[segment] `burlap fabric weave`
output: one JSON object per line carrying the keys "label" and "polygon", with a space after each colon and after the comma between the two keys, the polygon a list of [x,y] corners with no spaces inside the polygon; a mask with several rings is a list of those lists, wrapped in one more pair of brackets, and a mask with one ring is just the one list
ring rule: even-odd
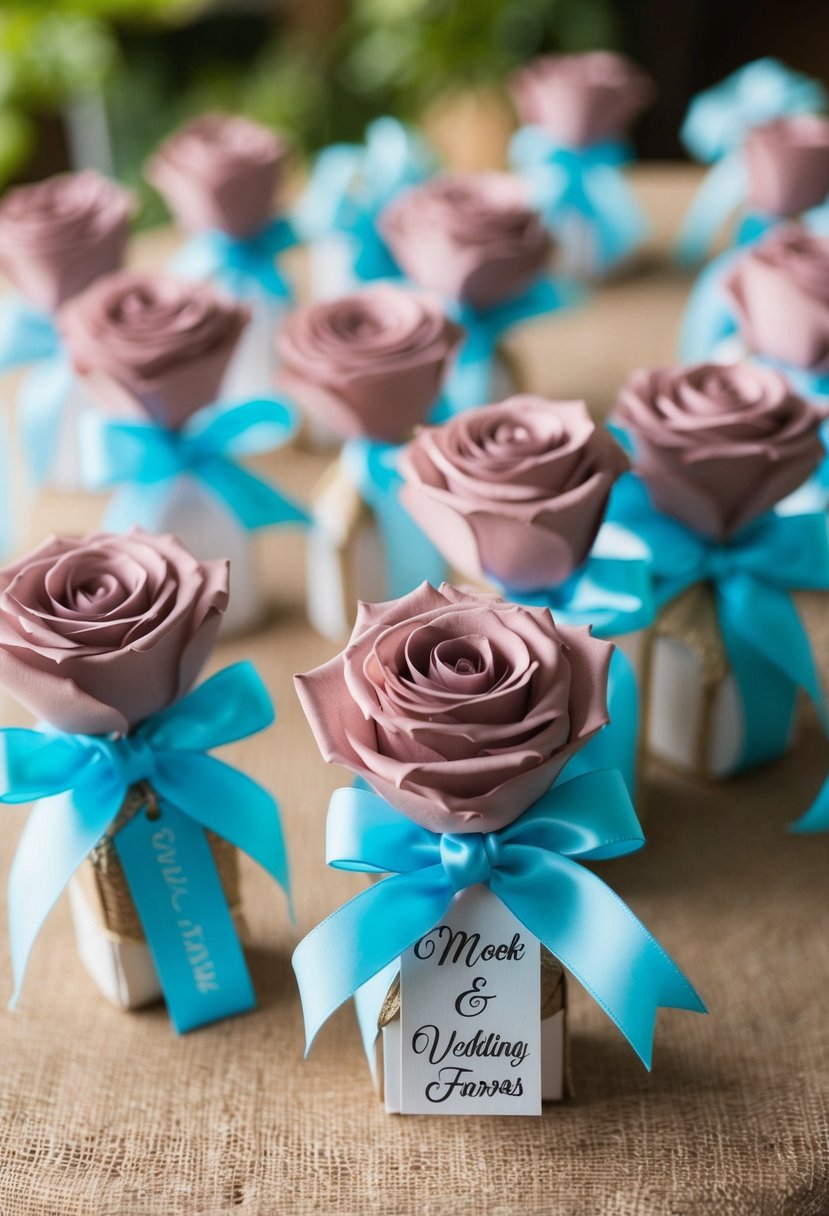
{"label": "burlap fabric weave", "polygon": [[[35,949],[19,1009],[0,1013],[0,1212],[5,1216],[575,1216],[826,1216],[829,1204],[829,837],[799,839],[785,826],[815,793],[827,765],[827,747],[819,731],[808,722],[795,751],[778,763],[715,787],[695,784],[651,765],[645,772],[649,795],[648,846],[633,857],[595,865],[695,981],[711,1012],[708,1018],[672,1011],[659,1013],[653,1071],[648,1074],[598,1007],[572,982],[568,995],[575,1097],[535,1119],[388,1118],[374,1094],[351,1010],[336,1013],[307,1060],[290,954],[298,938],[361,886],[359,877],[325,869],[322,833],[329,795],[350,776],[324,766],[291,689],[291,676],[331,657],[335,650],[307,629],[302,612],[302,541],[284,533],[263,538],[262,559],[277,607],[267,633],[221,646],[212,667],[253,656],[277,702],[276,727],[221,753],[278,793],[293,867],[297,925],[291,927],[281,893],[253,863],[240,859],[259,1011],[177,1039],[161,1006],[131,1014],[114,1009],[100,996],[74,956],[68,907],[58,906]],[[666,271],[597,293],[589,308],[530,326],[514,343],[535,368],[534,389],[561,397],[585,395],[596,409],[606,406],[630,367],[670,360],[687,281]],[[697,176],[654,168],[638,174],[658,230],[667,241]],[[39,504],[30,524],[37,537],[54,528],[81,530],[98,522],[99,502],[52,498]],[[286,451],[270,466],[295,493],[305,493],[327,462]],[[3,812],[0,870],[6,871],[24,815],[11,807]],[[0,924],[0,982],[11,992],[5,928]],[[139,252],[159,265],[170,249],[145,243]],[[19,709],[3,704],[4,721],[21,723]]]}

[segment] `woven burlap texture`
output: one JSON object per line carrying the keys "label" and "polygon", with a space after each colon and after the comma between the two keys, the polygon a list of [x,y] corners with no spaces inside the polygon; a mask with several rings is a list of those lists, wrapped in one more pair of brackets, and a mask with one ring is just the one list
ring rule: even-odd
{"label": "woven burlap texture", "polygon": [[[262,561],[278,611],[262,635],[221,645],[210,669],[252,656],[274,696],[279,717],[273,729],[219,753],[269,785],[280,799],[292,864],[297,923],[292,927],[279,889],[252,862],[242,857],[242,895],[252,943],[248,956],[259,1000],[258,1012],[177,1038],[162,1007],[126,1014],[106,1004],[74,956],[68,907],[61,902],[37,942],[19,1009],[0,1013],[0,1214],[6,1216],[482,1216],[824,1216],[829,1210],[829,837],[798,839],[785,826],[814,796],[826,767],[827,749],[819,730],[808,723],[796,751],[774,765],[718,786],[694,784],[655,768],[648,769],[648,846],[630,858],[595,865],[692,978],[710,1008],[709,1018],[665,1010],[658,1018],[653,1071],[649,1075],[595,1003],[573,981],[568,992],[575,1098],[547,1108],[541,1119],[388,1118],[374,1094],[352,1011],[344,1008],[323,1030],[308,1061],[290,955],[300,935],[361,888],[361,879],[324,867],[324,824],[329,794],[351,776],[324,766],[292,691],[291,676],[330,658],[337,649],[311,634],[302,615],[302,541],[279,530],[262,541]],[[667,272],[600,291],[589,307],[527,328],[514,347],[533,362],[535,389],[562,398],[586,394],[595,409],[606,407],[630,367],[670,359],[687,281]],[[638,177],[663,240],[672,232],[695,176],[649,170]],[[82,530],[98,523],[100,502],[44,498],[29,518],[32,540],[52,530]],[[291,451],[266,465],[293,491],[306,494],[328,462]],[[6,872],[25,813],[9,807],[0,839],[0,870]],[[5,924],[0,925],[0,976],[11,993]],[[147,241],[138,249],[158,265],[170,247]],[[23,723],[19,708],[4,702],[4,722]]]}

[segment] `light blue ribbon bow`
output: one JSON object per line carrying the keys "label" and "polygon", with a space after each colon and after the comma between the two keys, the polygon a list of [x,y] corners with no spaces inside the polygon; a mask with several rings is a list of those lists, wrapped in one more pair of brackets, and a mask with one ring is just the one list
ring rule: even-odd
{"label": "light blue ribbon bow", "polygon": [[827,103],[826,91],[819,82],[788,68],[776,59],[768,57],[750,63],[731,75],[720,84],[699,94],[690,104],[681,132],[681,138],[687,149],[697,160],[714,165],[695,196],[683,222],[677,249],[678,259],[686,265],[695,265],[704,259],[721,225],[746,197],[747,180],[742,154],[743,142],[752,129],[778,118],[824,110]]}
{"label": "light blue ribbon bow", "polygon": [[446,302],[447,312],[465,329],[466,334],[445,382],[441,409],[429,420],[436,422],[493,400],[493,375],[497,345],[508,331],[525,320],[544,315],[581,302],[584,298],[584,291],[579,285],[564,279],[542,275],[519,295],[485,310],[478,310],[467,304]]}
{"label": "light blue ribbon bow", "polygon": [[726,542],[711,541],[654,509],[640,479],[628,473],[618,481],[611,496],[610,517],[621,522],[643,540],[650,552],[656,604],[666,604],[692,585],[710,582],[716,597],[718,621],[740,699],[745,733],[738,768],[744,769],[782,754],[787,748],[799,688],[805,690],[827,722],[819,675],[809,640],[790,595],[790,590],[829,590],[829,526],[825,512],[795,514],[767,513]]}
{"label": "light blue ribbon bow", "polygon": [[303,507],[237,462],[237,457],[271,450],[286,442],[295,429],[295,415],[287,405],[269,398],[230,405],[221,403],[197,412],[179,432],[150,423],[121,422],[92,413],[82,421],[82,477],[91,490],[122,486],[111,502],[105,523],[112,531],[122,531],[138,523],[149,530],[156,530],[173,481],[184,474],[195,477],[214,493],[248,531],[280,524],[307,524],[310,517]]}
{"label": "light blue ribbon bow", "polygon": [[71,363],[63,348],[53,320],[48,314],[30,305],[21,297],[8,296],[0,300],[0,373],[34,364],[21,385],[18,401],[21,436],[27,464],[36,483],[41,484],[47,476],[56,456],[56,446],[61,432],[63,413],[74,379]]}
{"label": "light blue ribbon bow", "polygon": [[383,546],[385,566],[386,599],[396,599],[412,591],[425,580],[438,587],[446,579],[446,564],[444,559],[401,504],[399,495],[403,482],[397,463],[404,447],[357,437],[343,446],[342,457],[363,499],[374,513]]}
{"label": "light blue ribbon bow", "polygon": [[583,217],[596,239],[596,271],[605,272],[627,257],[647,236],[648,226],[637,202],[620,169],[631,157],[630,147],[621,140],[599,142],[583,147],[570,147],[557,144],[541,127],[525,126],[514,135],[509,148],[510,164],[529,184],[533,205],[538,209],[553,232],[559,233],[569,216]]}
{"label": "light blue ribbon bow", "polygon": [[305,240],[320,240],[335,233],[343,234],[349,241],[353,274],[363,282],[398,276],[400,271],[379,232],[377,222],[381,213],[400,192],[425,180],[434,169],[434,156],[417,134],[395,119],[387,116],[376,120],[367,127],[364,145],[336,144],[324,149],[317,158],[308,184],[300,200],[293,222]]}
{"label": "light blue ribbon bow", "polygon": [[237,238],[218,230],[207,230],[193,237],[173,260],[170,267],[173,272],[194,280],[216,280],[237,298],[246,299],[259,293],[276,300],[290,301],[293,290],[275,261],[281,253],[297,244],[298,237],[290,221],[278,216],[261,231],[249,238]]}
{"label": "light blue ribbon bow", "polygon": [[[125,737],[71,735],[22,729],[2,729],[2,767],[0,771],[0,801],[11,805],[36,801],[25,825],[10,870],[8,888],[10,940],[15,986],[12,1006],[17,1001],[32,946],[49,913],[74,873],[112,826],[131,786],[147,781],[158,797],[161,815],[157,826],[178,825],[212,831],[250,855],[289,893],[288,866],[277,804],[266,790],[241,772],[205,753],[269,727],[274,717],[271,699],[251,664],[244,662],[221,671],[178,702],[148,719]],[[147,936],[172,1013],[179,1031],[251,1006],[251,989],[243,961],[241,977],[237,958],[214,957],[217,972],[229,971],[241,990],[208,995],[197,1015],[185,999],[180,1010],[175,999],[187,993],[168,954],[176,942]],[[147,817],[139,815],[113,836],[130,880],[131,850],[120,851],[119,839]],[[206,930],[212,915],[230,916],[222,896],[221,908],[200,908]],[[152,900],[142,899],[140,882],[133,892],[142,921],[147,904],[152,917]],[[195,886],[201,875],[191,874]],[[241,954],[234,932],[235,949]]]}
{"label": "light blue ribbon bow", "polygon": [[661,1005],[705,1012],[703,1002],[675,964],[616,894],[580,863],[623,856],[640,848],[645,841],[624,782],[618,773],[601,771],[558,782],[514,822],[497,832],[440,835],[414,824],[372,792],[354,788],[335,790],[329,809],[326,848],[328,864],[337,869],[388,876],[363,891],[310,932],[294,952],[293,964],[301,993],[308,1051],[322,1025],[340,1005],[368,984],[372,999],[361,993],[364,1038],[368,1047],[377,1033],[379,978],[387,979],[402,954],[439,922],[457,892],[484,883],[524,925],[579,981],[624,1034],[646,1066],[650,1067],[656,1012]]}

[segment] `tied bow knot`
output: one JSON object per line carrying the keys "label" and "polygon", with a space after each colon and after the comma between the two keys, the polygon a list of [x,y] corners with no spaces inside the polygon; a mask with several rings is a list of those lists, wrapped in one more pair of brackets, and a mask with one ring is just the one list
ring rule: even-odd
{"label": "tied bow knot", "polygon": [[644,839],[623,778],[618,772],[603,769],[560,781],[517,819],[500,830],[486,833],[434,833],[411,822],[368,789],[354,787],[335,791],[330,804],[326,840],[328,864],[337,869],[386,875],[323,921],[299,944],[292,959],[302,998],[308,1049],[324,1022],[345,1001],[355,995],[367,1050],[374,1041],[388,974],[402,953],[437,925],[459,890],[484,882],[522,924],[570,970],[622,1031],[644,1063],[649,1067],[656,1011],[660,1005],[704,1011],[704,1006],[690,983],[615,893],[580,863],[624,856],[642,846]]}
{"label": "tied bow knot", "polygon": [[297,244],[298,238],[291,222],[283,217],[277,217],[266,225],[261,231],[249,237],[234,237],[218,229],[211,229],[195,235],[172,261],[170,269],[184,277],[196,280],[217,279],[237,297],[248,298],[257,289],[274,300],[290,301],[293,290],[275,261],[280,254]]}
{"label": "tied bow knot", "polygon": [[207,754],[213,749],[257,733],[273,723],[274,713],[270,697],[251,663],[241,662],[214,675],[179,701],[151,717],[125,737],[75,735],[18,728],[0,731],[0,802],[18,804],[37,800],[26,822],[10,870],[8,891],[9,925],[16,1003],[32,946],[53,905],[77,869],[110,830],[131,787],[149,778],[161,807],[169,806],[203,829],[214,832],[251,856],[289,893],[288,865],[277,804],[269,792],[237,769]]}
{"label": "tied bow knot", "polygon": [[447,833],[440,837],[440,860],[447,878],[456,893],[476,884],[488,885],[493,869],[497,868],[500,862],[498,837],[496,833],[455,835]]}
{"label": "tied bow knot", "polygon": [[97,413],[90,413],[82,419],[81,449],[83,482],[91,489],[105,490],[124,483],[150,487],[187,473],[197,477],[222,500],[248,531],[277,524],[308,523],[310,518],[303,507],[237,462],[237,457],[270,451],[284,444],[293,435],[296,424],[294,411],[284,402],[267,398],[226,406],[219,404],[201,410],[178,432],[150,423],[135,423],[109,419]]}
{"label": "tied bow knot", "polygon": [[89,737],[88,744],[100,751],[120,783],[127,789],[146,781],[152,784],[156,776],[156,757],[153,748],[148,740],[139,736],[126,735],[112,739]]}

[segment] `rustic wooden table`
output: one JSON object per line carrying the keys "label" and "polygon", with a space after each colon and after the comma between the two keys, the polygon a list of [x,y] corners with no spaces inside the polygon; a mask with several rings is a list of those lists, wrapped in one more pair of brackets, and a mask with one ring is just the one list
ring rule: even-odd
{"label": "rustic wooden table", "polygon": [[[707,1018],[671,1011],[659,1016],[653,1074],[648,1075],[610,1023],[579,989],[572,994],[574,1098],[535,1119],[388,1118],[373,1094],[350,1009],[339,1012],[303,1063],[301,1015],[289,959],[297,938],[357,888],[358,879],[324,869],[323,827],[329,795],[344,775],[323,766],[294,696],[290,677],[334,653],[303,621],[303,548],[295,536],[264,538],[260,552],[274,603],[269,626],[255,637],[220,647],[212,667],[253,656],[277,702],[280,718],[272,730],[231,749],[240,764],[278,792],[294,869],[298,925],[290,926],[280,892],[250,863],[243,863],[244,902],[251,930],[251,965],[261,1005],[256,1013],[176,1039],[162,1007],[127,1015],[105,1004],[75,958],[66,903],[59,905],[38,942],[19,1011],[0,1014],[0,1214],[76,1216],[321,1213],[450,1216],[463,1213],[694,1214],[817,1216],[829,1208],[829,838],[797,839],[784,826],[816,790],[826,767],[827,746],[807,721],[794,754],[774,766],[718,787],[692,784],[652,767],[646,774],[648,848],[635,857],[603,866],[601,870],[689,973],[711,1008]],[[688,280],[666,268],[665,249],[696,175],[676,168],[652,167],[638,171],[637,185],[655,224],[655,238],[640,274],[602,289],[581,312],[528,328],[515,344],[535,388],[554,397],[584,397],[601,414],[631,366],[670,361]],[[18,528],[28,543],[51,531],[82,531],[98,521],[100,501],[45,497],[23,511]],[[305,493],[325,462],[304,453],[282,452],[269,465],[289,488]],[[6,809],[0,848],[0,869],[6,870],[25,811]],[[137,260],[157,264],[170,240],[162,234],[138,242]],[[4,925],[0,926],[0,990],[11,991]],[[3,722],[23,723],[20,712],[4,701]]]}

